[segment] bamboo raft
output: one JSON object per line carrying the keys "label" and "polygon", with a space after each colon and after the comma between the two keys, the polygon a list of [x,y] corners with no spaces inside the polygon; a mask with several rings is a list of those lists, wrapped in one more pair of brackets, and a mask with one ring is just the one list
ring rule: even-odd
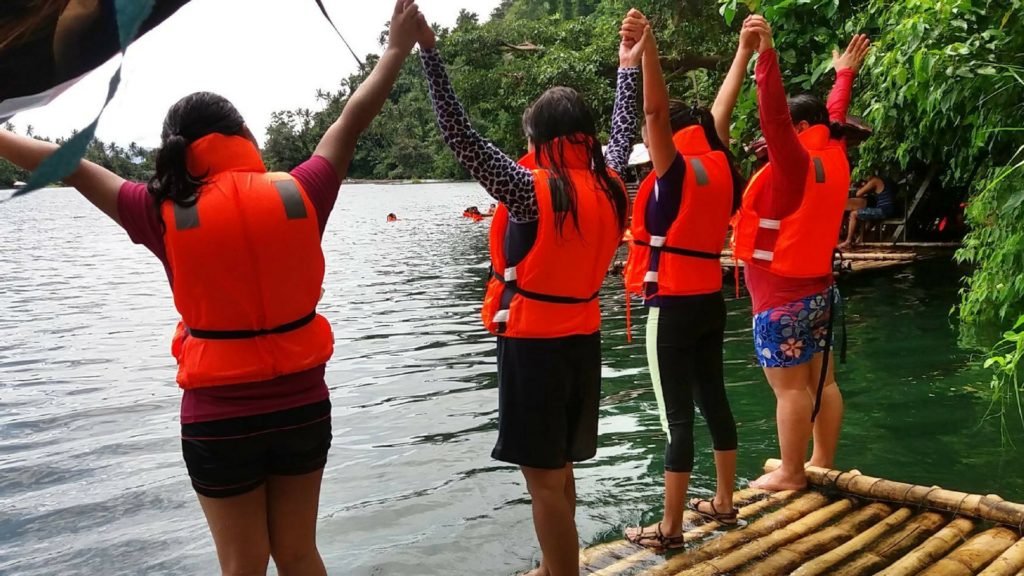
{"label": "bamboo raft", "polygon": [[[769,576],[790,574],[794,576],[914,576],[1024,576],[1024,505],[1008,502],[995,495],[982,496],[932,487],[919,486],[848,472],[808,467],[809,491],[772,493],[751,489],[738,491],[735,498],[742,526],[723,532],[720,526],[688,511],[684,518],[687,544],[684,551],[662,555],[624,541],[599,544],[581,551],[581,574],[600,576]],[[764,470],[771,471],[780,465],[778,460],[767,460]]]}

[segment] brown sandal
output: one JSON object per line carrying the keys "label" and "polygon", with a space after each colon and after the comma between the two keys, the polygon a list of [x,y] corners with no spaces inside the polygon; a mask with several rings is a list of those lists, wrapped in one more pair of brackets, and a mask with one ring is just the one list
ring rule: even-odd
{"label": "brown sandal", "polygon": [[681,534],[678,536],[666,537],[661,530],[661,521],[656,526],[653,532],[646,531],[641,527],[638,526],[638,532],[631,536],[627,534],[625,539],[634,544],[646,548],[657,550],[673,550],[682,548],[685,544],[684,536]]}
{"label": "brown sandal", "polygon": [[[736,526],[738,523],[738,510],[735,508],[728,512],[719,512],[715,507],[713,500],[694,498],[688,503],[688,507],[692,510],[708,520],[717,522],[722,525],[727,526]],[[705,504],[711,509],[710,513],[700,508]]]}

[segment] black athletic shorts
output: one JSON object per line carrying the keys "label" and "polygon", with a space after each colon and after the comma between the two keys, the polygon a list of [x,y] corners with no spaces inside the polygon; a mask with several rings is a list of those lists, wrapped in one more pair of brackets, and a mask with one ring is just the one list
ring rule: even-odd
{"label": "black athletic shorts", "polygon": [[497,460],[534,468],[557,469],[569,463],[591,459],[596,453],[601,376],[601,340],[599,332],[588,335],[577,335],[551,339],[498,338],[497,353],[499,392],[499,435],[491,456]]}
{"label": "black athletic shorts", "polygon": [[270,475],[290,476],[311,473],[324,467],[332,438],[330,400],[325,400],[312,404],[270,413],[182,425],[182,447],[184,459],[194,488],[200,495],[212,498],[224,498],[244,494],[261,486]]}

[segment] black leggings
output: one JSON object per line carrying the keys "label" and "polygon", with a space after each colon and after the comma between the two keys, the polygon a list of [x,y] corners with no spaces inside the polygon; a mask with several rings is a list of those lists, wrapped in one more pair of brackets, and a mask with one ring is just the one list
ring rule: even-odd
{"label": "black leggings", "polygon": [[737,449],[736,426],[725,391],[723,368],[723,345],[726,313],[724,299],[721,293],[710,294],[673,298],[670,306],[650,307],[647,326],[647,351],[652,380],[657,397],[663,428],[668,436],[665,452],[665,470],[675,472],[692,472],[694,459],[693,430],[695,401],[710,428],[715,451],[728,451]]}

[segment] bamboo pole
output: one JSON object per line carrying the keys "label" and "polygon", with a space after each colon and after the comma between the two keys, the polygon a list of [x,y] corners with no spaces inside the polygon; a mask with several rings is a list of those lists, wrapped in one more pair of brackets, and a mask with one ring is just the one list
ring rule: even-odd
{"label": "bamboo pole", "polygon": [[[638,551],[594,572],[588,572],[593,576],[616,576],[641,564],[659,560],[663,557],[649,549],[643,548]],[[790,490],[771,494],[766,498],[739,508],[738,513],[738,519],[743,520],[757,516],[768,509],[792,498],[798,492]],[[702,538],[722,526],[718,522],[712,521],[696,527],[689,531],[684,533],[684,541],[689,543]]]}
{"label": "bamboo pole", "polygon": [[[885,533],[900,522],[890,521],[895,516],[903,516],[902,511],[910,512],[909,508],[903,508],[878,525],[834,551],[801,567],[793,576],[815,576],[828,573],[832,576],[867,576],[880,570],[920,544],[945,524],[946,520],[942,515],[935,512],[924,512],[914,517],[880,540],[869,549],[861,553],[862,548]],[[861,552],[853,560],[834,570],[829,569],[849,554]]]}
{"label": "bamboo pole", "polygon": [[[599,567],[606,560],[618,561],[637,553],[637,546],[624,539],[595,545],[580,551],[580,566],[586,571]],[[776,496],[771,493],[760,489],[746,488],[735,492],[734,501],[736,506],[742,506],[751,503],[757,503]],[[685,510],[683,519],[684,525],[694,525],[699,527],[706,526],[709,522],[707,518],[691,510]],[[714,530],[713,526],[708,531]]]}
{"label": "bamboo pole", "polygon": [[709,559],[687,570],[678,573],[677,576],[717,576],[731,573],[746,564],[780,547],[800,539],[852,509],[854,504],[852,498],[845,498],[810,513],[797,520],[778,527],[766,535],[751,542],[722,556]]}
{"label": "bamboo pole", "polygon": [[876,576],[911,576],[915,575],[939,559],[960,542],[973,530],[974,524],[971,520],[964,518],[959,518],[954,520],[941,530],[888,568],[876,574]]}
{"label": "bamboo pole", "polygon": [[919,574],[919,576],[973,576],[975,572],[991,562],[998,556],[1012,546],[1017,540],[1017,535],[1006,527],[995,527],[973,537],[950,554]]}
{"label": "bamboo pole", "polygon": [[[943,489],[939,487],[924,487],[867,476],[858,473],[846,472],[815,467],[808,467],[806,471],[809,483],[819,486],[833,486],[844,492],[871,499],[926,507],[959,515],[970,516],[1017,528],[1024,525],[1024,505],[1004,501],[997,496],[990,495],[984,496]],[[780,460],[770,458],[765,465],[765,471],[772,471],[780,465]]]}
{"label": "bamboo pole", "polygon": [[1024,572],[1024,537],[1015,544],[1009,548],[1000,556],[987,568],[978,575],[980,576],[1014,576],[1019,572]]}
{"label": "bamboo pole", "polygon": [[809,560],[822,554],[853,538],[856,534],[886,517],[892,511],[888,505],[880,503],[872,503],[852,512],[831,526],[817,531],[779,549],[763,560],[754,563],[735,574],[739,576],[759,576],[767,574],[791,574],[793,570]]}
{"label": "bamboo pole", "polygon": [[666,562],[641,573],[642,576],[668,576],[732,550],[747,543],[771,533],[778,528],[783,527],[825,506],[830,501],[824,495],[817,493],[807,493],[786,506],[767,515],[741,529],[731,531],[718,538],[709,541],[697,548],[669,558]]}

